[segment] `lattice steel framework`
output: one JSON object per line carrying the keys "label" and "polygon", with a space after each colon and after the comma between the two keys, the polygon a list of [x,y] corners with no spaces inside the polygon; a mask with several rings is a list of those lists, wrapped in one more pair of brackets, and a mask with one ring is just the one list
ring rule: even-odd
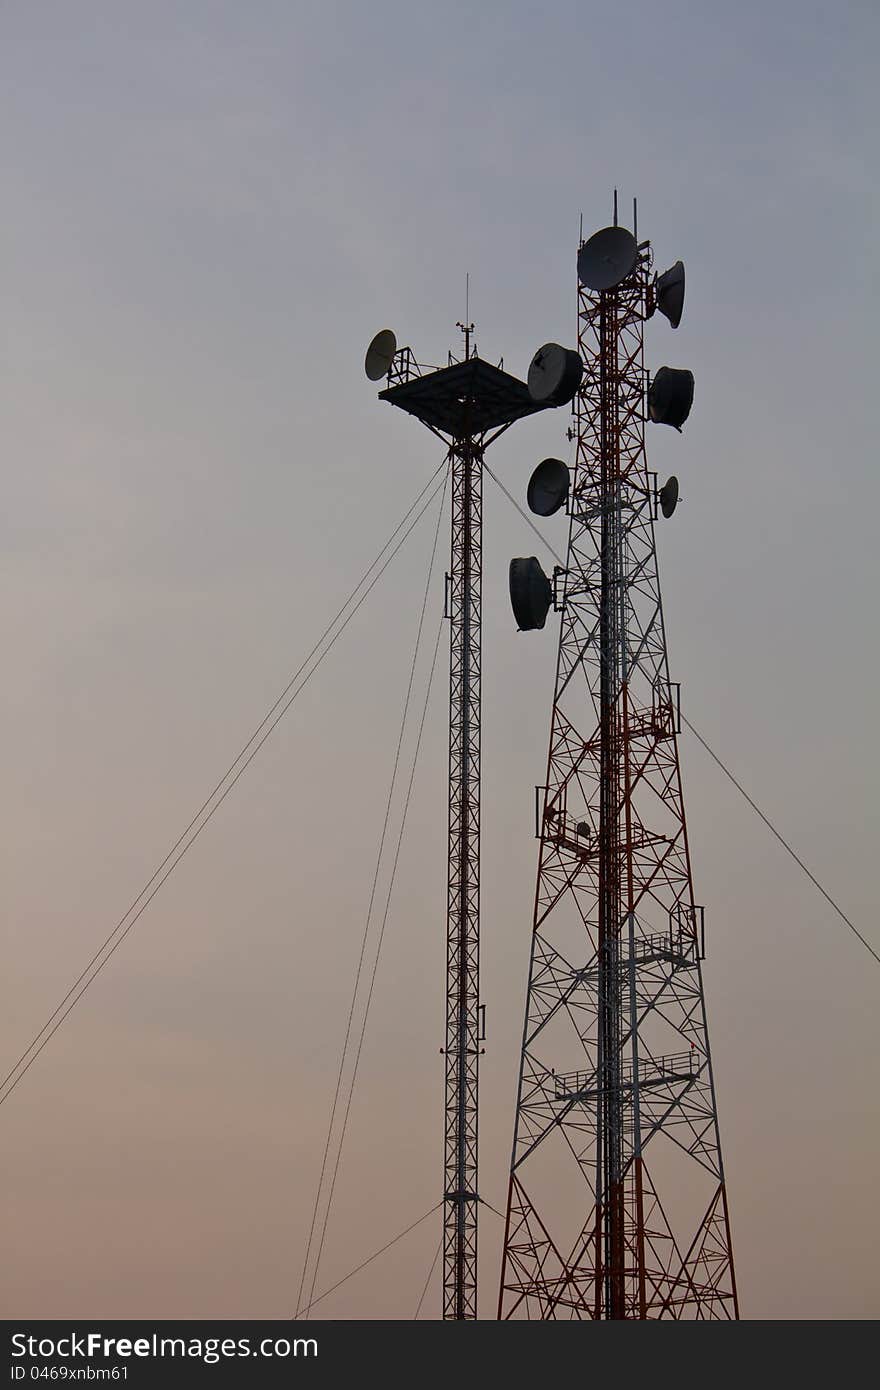
{"label": "lattice steel framework", "polygon": [[448,866],[444,1229],[444,1319],[476,1319],[478,1120],[478,1073],[480,1042],[479,954],[480,896],[480,803],[482,450],[472,437],[453,441],[450,450],[452,493],[452,534],[450,583],[449,856]]}
{"label": "lattice steel framework", "polygon": [[609,291],[579,290],[579,344],[586,371],[576,402],[577,456],[569,503],[570,525],[566,573],[556,579],[562,612],[546,786],[540,790],[539,861],[524,1033],[499,1301],[499,1317],[540,1319],[737,1318],[738,1309],[702,982],[703,913],[694,896],[679,765],[677,691],[670,683],[654,534],[655,484],[647,469],[644,440],[647,379],[643,359],[643,325],[650,293],[651,247],[643,242],[633,274]]}
{"label": "lattice steel framework", "polygon": [[417,418],[447,444],[452,483],[451,562],[447,593],[450,626],[449,782],[446,1017],[445,1073],[443,1318],[451,1320],[474,1320],[477,1315],[478,1147],[478,1072],[481,1040],[479,982],[480,893],[480,794],[482,475],[484,450],[516,421],[547,407],[532,400],[524,383],[478,357],[471,345],[472,323],[459,324],[465,339],[465,359],[423,374],[408,347],[394,357],[387,387],[379,396]]}

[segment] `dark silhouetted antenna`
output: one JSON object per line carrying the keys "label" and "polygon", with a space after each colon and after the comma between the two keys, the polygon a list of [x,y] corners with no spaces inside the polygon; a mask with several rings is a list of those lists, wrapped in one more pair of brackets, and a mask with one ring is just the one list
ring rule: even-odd
{"label": "dark silhouetted antenna", "polygon": [[568,467],[563,461],[555,458],[546,458],[538,465],[531,476],[527,491],[527,499],[530,510],[537,515],[548,516],[555,514],[566,502],[569,494],[570,474]]}
{"label": "dark silhouetted antenna", "polygon": [[387,375],[389,371],[397,349],[396,335],[389,329],[385,329],[375,335],[368,347],[365,358],[365,372],[369,380],[376,381]]}
{"label": "dark silhouetted antenna", "polygon": [[586,288],[596,291],[611,289],[632,274],[638,260],[638,247],[634,236],[628,230],[618,227],[616,221],[614,226],[605,228],[596,233],[580,248],[577,259],[578,280]]}

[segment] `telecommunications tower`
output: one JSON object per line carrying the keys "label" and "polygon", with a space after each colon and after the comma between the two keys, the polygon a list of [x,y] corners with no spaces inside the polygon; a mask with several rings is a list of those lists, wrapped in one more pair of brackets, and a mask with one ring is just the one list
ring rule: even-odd
{"label": "telecommunications tower", "polygon": [[526,384],[478,356],[472,342],[473,325],[465,314],[463,359],[438,369],[419,365],[410,348],[398,349],[395,335],[387,328],[374,337],[367,352],[365,370],[369,380],[389,379],[379,397],[421,420],[445,444],[451,473],[451,565],[447,580],[447,615],[450,620],[449,780],[445,1086],[443,1319],[472,1320],[477,1317],[478,1067],[483,1034],[479,988],[482,467],[484,450],[517,420],[543,409],[571,402],[583,371],[578,353],[548,343],[535,355]]}
{"label": "telecommunications tower", "polygon": [[643,325],[657,308],[677,328],[685,296],[683,265],[653,278],[651,246],[617,224],[616,193],[614,222],[579,247],[579,348],[585,372],[574,402],[577,449],[573,478],[560,460],[546,459],[532,475],[528,499],[532,510],[546,517],[565,506],[570,520],[567,560],[548,580],[534,556],[511,562],[511,598],[519,629],[542,627],[551,604],[562,611],[546,784],[536,791],[536,833],[540,843],[529,976],[502,1266],[498,1317],[542,1319],[735,1319],[738,1307],[701,973],[705,944],[703,908],[695,902],[679,765],[679,690],[670,680],[655,545],[655,518],[672,516],[679,494],[674,477],[661,488],[646,466],[645,420],[682,427],[693,401],[693,375],[667,366],[648,377],[643,361]]}

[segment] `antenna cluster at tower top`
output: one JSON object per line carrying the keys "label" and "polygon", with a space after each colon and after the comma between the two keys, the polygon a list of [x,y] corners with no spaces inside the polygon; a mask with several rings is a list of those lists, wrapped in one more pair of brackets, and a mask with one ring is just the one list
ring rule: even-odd
{"label": "antenna cluster at tower top", "polygon": [[[616,192],[614,224],[598,231],[580,245],[577,258],[577,275],[583,293],[596,296],[599,309],[609,296],[632,289],[639,316],[647,320],[659,310],[674,329],[680,325],[684,306],[685,272],[681,259],[662,274],[649,279],[650,255],[649,242],[638,243],[636,235],[618,224]],[[509,573],[510,599],[517,625],[521,631],[543,628],[554,600],[555,584],[545,573],[536,556],[512,559]],[[681,430],[691,410],[695,380],[690,370],[663,366],[646,382],[647,419]],[[545,518],[567,505],[571,491],[570,469],[564,461],[552,457],[542,460],[532,474],[526,495],[531,512]],[[564,350],[547,344],[536,355],[529,372],[529,391],[541,390],[543,381],[551,377],[562,385]],[[665,518],[671,517],[679,500],[679,483],[674,475],[655,494],[655,504]],[[583,375],[583,363],[578,353],[569,353],[577,362],[577,382],[570,398],[578,391]],[[571,366],[567,383],[574,379],[575,371]]]}

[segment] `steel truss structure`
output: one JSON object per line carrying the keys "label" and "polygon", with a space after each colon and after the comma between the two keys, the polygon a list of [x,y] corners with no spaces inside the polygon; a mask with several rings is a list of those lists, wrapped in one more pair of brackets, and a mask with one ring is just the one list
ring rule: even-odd
{"label": "steel truss structure", "polygon": [[470,347],[471,324],[466,324],[464,360],[421,376],[409,347],[397,354],[388,377],[391,384],[379,397],[415,416],[447,444],[451,476],[451,564],[447,582],[447,615],[450,621],[449,783],[445,1083],[443,1319],[474,1320],[477,1315],[478,1157],[478,1072],[482,1038],[479,981],[480,908],[480,801],[482,470],[484,450],[516,420],[546,407],[533,402],[524,383],[478,357]]}
{"label": "steel truss structure", "polygon": [[452,534],[449,591],[450,641],[449,806],[445,1084],[444,1287],[443,1318],[457,1320],[477,1318],[478,1078],[480,1043],[479,948],[480,933],[480,771],[482,507],[482,447],[471,437],[454,440],[449,448],[452,490]]}
{"label": "steel truss structure", "polygon": [[569,503],[570,525],[566,571],[555,576],[557,606],[562,609],[546,786],[539,790],[539,865],[498,1314],[505,1319],[737,1318],[738,1305],[702,983],[703,913],[694,896],[679,764],[677,691],[670,682],[654,533],[656,483],[647,469],[644,436],[647,379],[643,356],[643,324],[650,307],[651,250],[644,242],[631,275],[608,291],[579,290],[579,346],[586,372],[576,400],[577,456]]}

